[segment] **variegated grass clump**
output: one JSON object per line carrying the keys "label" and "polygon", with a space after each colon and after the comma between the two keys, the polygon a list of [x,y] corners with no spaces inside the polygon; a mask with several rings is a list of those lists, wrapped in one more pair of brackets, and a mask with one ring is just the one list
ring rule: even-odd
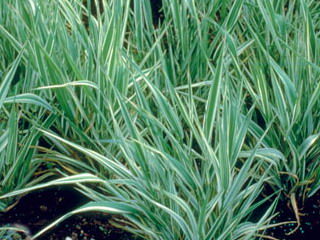
{"label": "variegated grass clump", "polygon": [[[319,98],[320,90],[318,61],[319,49],[319,4],[315,1],[270,1],[254,0],[202,1],[164,0],[162,9],[164,18],[155,25],[150,1],[131,1],[117,0],[102,1],[103,10],[93,16],[79,0],[37,1],[33,0],[21,1],[10,0],[1,4],[0,39],[1,43],[0,54],[5,62],[0,70],[6,73],[1,83],[1,99],[11,99],[10,111],[7,102],[1,110],[7,120],[16,118],[18,106],[30,124],[27,132],[33,140],[27,149],[37,149],[27,156],[35,163],[54,163],[56,167],[49,174],[56,173],[59,179],[32,186],[28,179],[18,187],[14,181],[1,199],[54,185],[72,184],[90,198],[92,202],[62,217],[58,222],[75,213],[95,210],[124,215],[126,221],[125,228],[147,239],[261,239],[277,201],[264,213],[258,209],[269,199],[260,197],[266,183],[273,188],[276,196],[289,197],[294,206],[298,198],[310,196],[319,189]],[[23,71],[14,87],[9,88],[19,65]],[[12,124],[9,130],[11,138],[18,135],[17,125]],[[18,149],[5,145],[12,153],[8,159],[16,159]],[[38,118],[30,118],[31,106],[37,109]],[[47,147],[37,144],[40,138],[52,147]],[[6,165],[13,169],[13,163],[9,161]],[[54,226],[56,221],[38,234]],[[5,170],[4,177],[11,171]],[[19,137],[16,142],[23,144]],[[2,139],[5,133],[3,124]]]}

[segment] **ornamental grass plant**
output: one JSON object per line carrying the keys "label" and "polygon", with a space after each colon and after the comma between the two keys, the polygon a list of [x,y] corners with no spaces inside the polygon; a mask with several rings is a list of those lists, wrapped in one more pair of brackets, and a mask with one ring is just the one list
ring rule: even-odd
{"label": "ornamental grass plant", "polygon": [[[171,240],[176,239],[200,240],[263,239],[279,198],[288,199],[294,207],[299,201],[316,193],[319,188],[319,109],[320,82],[319,77],[319,2],[310,0],[289,1],[239,0],[200,1],[164,0],[156,13],[150,0],[110,0],[100,1],[60,0],[54,1],[9,0],[0,2],[0,55],[1,61],[0,109],[5,121],[0,122],[0,156],[1,182],[0,202],[29,192],[51,186],[70,184],[92,200],[91,202],[61,217],[38,233],[35,238],[71,215],[88,211],[99,211],[124,216],[113,221],[115,225],[126,229],[145,239]],[[44,175],[35,174],[39,165],[50,167]],[[265,191],[267,185],[273,192]],[[21,168],[29,170],[24,174]]]}

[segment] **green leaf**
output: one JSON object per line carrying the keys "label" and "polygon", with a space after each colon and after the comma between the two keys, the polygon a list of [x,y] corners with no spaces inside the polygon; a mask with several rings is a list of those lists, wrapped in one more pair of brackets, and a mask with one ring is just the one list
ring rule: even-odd
{"label": "green leaf", "polygon": [[10,88],[11,83],[13,79],[18,66],[20,63],[23,52],[23,49],[19,54],[18,56],[12,64],[11,68],[10,69],[1,82],[0,89],[0,110],[6,98]]}
{"label": "green leaf", "polygon": [[209,91],[209,95],[207,100],[206,107],[204,122],[204,133],[209,143],[211,141],[214,124],[217,110],[219,106],[220,93],[221,89],[222,76],[224,49],[222,49],[218,60],[216,70],[214,75],[214,79],[211,86]]}
{"label": "green leaf", "polygon": [[19,103],[32,104],[40,106],[50,111],[52,111],[53,110],[49,103],[42,98],[34,94],[27,93],[25,94],[21,94],[9,97],[7,97],[4,101],[4,103]]}

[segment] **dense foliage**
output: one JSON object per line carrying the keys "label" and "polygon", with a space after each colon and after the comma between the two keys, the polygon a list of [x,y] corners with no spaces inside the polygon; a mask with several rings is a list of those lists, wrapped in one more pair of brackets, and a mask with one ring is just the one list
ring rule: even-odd
{"label": "dense foliage", "polygon": [[[320,56],[320,2],[313,0],[225,0],[211,1],[163,0],[161,6],[147,0],[108,0],[95,2],[75,0],[42,1],[30,0],[8,0],[0,2],[0,157],[0,207],[5,208],[11,204],[12,197],[49,186],[70,183],[90,198],[91,202],[59,219],[39,234],[71,215],[81,212],[95,210],[124,215],[126,221],[125,228],[147,239],[171,240],[176,239],[259,239],[270,222],[278,198],[287,199],[295,210],[299,224],[297,201],[314,195],[320,188],[320,70],[319,66]],[[261,211],[261,204],[267,204],[269,209]]]}

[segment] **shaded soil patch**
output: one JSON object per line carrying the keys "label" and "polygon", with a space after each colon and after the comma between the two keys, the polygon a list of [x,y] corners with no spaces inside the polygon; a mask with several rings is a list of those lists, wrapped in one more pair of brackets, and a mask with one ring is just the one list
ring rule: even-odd
{"label": "shaded soil patch", "polygon": [[[69,187],[59,187],[55,188],[44,190],[29,194],[21,198],[17,205],[6,213],[0,213],[0,226],[11,226],[20,228],[25,230],[28,234],[18,234],[12,231],[6,233],[6,236],[0,236],[0,240],[9,239],[29,239],[27,235],[31,236],[50,223],[57,218],[72,210],[89,201],[85,197],[75,190]],[[47,233],[36,239],[43,240],[98,240],[102,239],[117,240],[133,240],[138,238],[123,230],[113,227],[110,223],[112,219],[110,215],[99,213],[87,213],[85,214],[77,215],[70,218],[63,222]]]}
{"label": "shaded soil patch", "polygon": [[[266,234],[280,240],[306,240],[317,239],[320,235],[320,192],[319,192],[309,199],[297,206],[299,207],[301,225],[296,231],[292,232],[296,227],[298,225],[294,223],[290,223],[273,228],[268,230]],[[290,221],[296,221],[294,213],[291,206],[286,202],[279,202],[276,212],[279,212],[279,214],[272,222],[273,224]]]}

